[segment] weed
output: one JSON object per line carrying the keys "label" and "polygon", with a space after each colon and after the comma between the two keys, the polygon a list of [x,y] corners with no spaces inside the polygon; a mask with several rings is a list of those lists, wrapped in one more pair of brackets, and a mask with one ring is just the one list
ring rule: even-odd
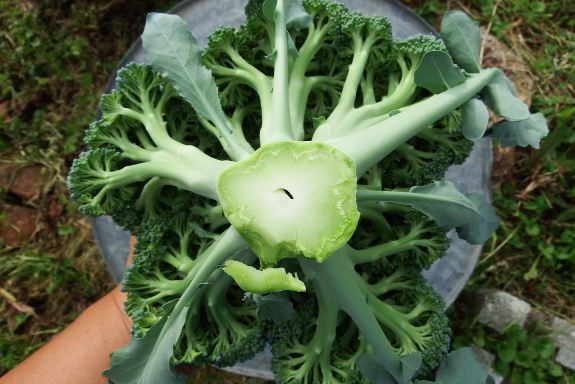
{"label": "weed", "polygon": [[492,367],[494,372],[509,380],[513,384],[544,384],[548,383],[567,384],[572,383],[575,379],[575,373],[563,369],[559,364],[554,361],[556,350],[551,332],[538,321],[534,320],[528,323],[525,328],[512,324],[501,332],[497,332],[489,328],[484,324],[477,323],[476,318],[472,317],[462,323],[465,332],[454,338],[453,345],[455,349],[469,346],[473,344],[492,353],[495,357]]}

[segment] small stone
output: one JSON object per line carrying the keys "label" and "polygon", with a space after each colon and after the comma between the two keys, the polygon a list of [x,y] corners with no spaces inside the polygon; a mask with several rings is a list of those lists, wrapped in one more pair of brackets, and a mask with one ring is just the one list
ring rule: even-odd
{"label": "small stone", "polygon": [[42,194],[44,187],[48,180],[43,167],[39,165],[30,165],[22,166],[14,164],[0,164],[0,186],[8,190],[12,193],[27,201],[38,199],[41,194]]}
{"label": "small stone", "polygon": [[492,371],[491,367],[496,357],[492,354],[484,349],[483,349],[473,344],[472,343],[471,347],[479,361],[482,367],[487,370],[494,380],[496,384],[500,384],[503,382],[504,378],[496,373]]}
{"label": "small stone", "polygon": [[556,332],[555,341],[559,349],[556,356],[556,362],[569,369],[575,370],[575,325],[559,318],[555,317],[552,326]]}
{"label": "small stone", "polygon": [[52,198],[48,202],[45,209],[44,214],[44,218],[49,221],[52,221],[58,217],[63,213],[64,209],[64,207],[57,200]]}
{"label": "small stone", "polygon": [[489,326],[500,333],[508,324],[514,323],[520,326],[524,325],[527,316],[532,308],[530,304],[507,293],[499,291],[489,291],[480,293],[483,303],[478,315],[478,321]]}
{"label": "small stone", "polygon": [[2,212],[5,213],[5,219],[0,221],[0,236],[6,245],[15,246],[23,240],[29,241],[32,237],[37,227],[38,219],[38,211],[28,208],[6,204],[2,204]]}
{"label": "small stone", "polygon": [[45,175],[43,173],[43,167],[36,165],[30,165],[19,168],[10,188],[11,192],[25,200],[32,200],[36,199],[41,195],[46,179]]}

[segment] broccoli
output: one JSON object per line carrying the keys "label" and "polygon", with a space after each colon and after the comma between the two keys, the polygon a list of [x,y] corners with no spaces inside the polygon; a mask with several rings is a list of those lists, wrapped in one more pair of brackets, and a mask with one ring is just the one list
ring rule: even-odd
{"label": "broccoli", "polygon": [[[338,300],[331,287],[320,279],[314,277],[309,291],[314,293],[293,301],[297,303],[295,319],[288,320],[291,324],[268,322],[272,330],[267,332],[273,353],[272,368],[278,383],[343,383],[366,382],[356,365],[356,359],[364,353],[373,354],[373,349],[352,318],[343,312]],[[439,365],[447,354],[450,343],[448,321],[443,313],[444,303],[440,296],[427,286],[416,268],[409,262],[398,269],[382,258],[375,261],[355,265],[354,279],[368,303],[370,309],[388,338],[395,353],[400,356],[421,352],[421,372],[426,373]],[[353,259],[353,251],[349,247],[345,251],[349,260]]]}
{"label": "broccoli", "polygon": [[[125,307],[126,313],[133,319],[132,336],[139,339],[144,337],[149,329],[164,315],[163,306],[181,295],[209,255],[209,247],[215,242],[212,237],[204,237],[201,229],[194,222],[201,222],[201,217],[191,214],[171,214],[149,221],[146,228],[139,237],[132,265],[126,270],[122,283],[122,290],[129,292]],[[266,346],[261,333],[263,329],[256,314],[256,307],[243,300],[243,293],[229,276],[221,270],[217,270],[205,281],[204,285],[188,304],[189,308],[184,329],[174,348],[173,360],[177,364],[189,364],[208,363],[220,366],[229,366],[251,358]],[[233,258],[248,264],[253,263],[257,259],[253,253],[246,250]]]}
{"label": "broccoli", "polygon": [[[184,22],[175,15],[149,14],[142,39],[148,64],[130,64],[118,73],[117,90],[101,98],[102,119],[92,124],[86,133],[87,150],[74,162],[67,181],[73,198],[81,203],[80,210],[90,216],[107,214],[137,237],[136,253],[121,286],[129,295],[124,309],[133,321],[131,344],[112,354],[110,368],[103,373],[115,383],[183,383],[186,379],[174,371],[174,365],[207,363],[225,367],[250,358],[268,342],[273,346],[272,369],[279,383],[418,383],[416,376],[447,364],[466,365],[476,364],[467,353],[447,353],[449,330],[442,301],[419,274],[444,254],[448,246],[447,230],[455,229],[461,238],[473,244],[485,243],[500,222],[492,207],[480,195],[459,193],[451,182],[441,181],[448,166],[464,161],[474,141],[489,133],[506,144],[537,145],[547,130],[541,115],[532,115],[515,97],[507,79],[500,70],[478,67],[479,31],[464,13],[448,12],[442,24],[442,40],[423,34],[392,42],[391,23],[384,17],[351,13],[341,4],[327,0],[250,0],[246,7],[246,22],[236,30],[222,26],[208,37],[208,46],[202,52]],[[504,121],[487,130],[487,106]],[[450,371],[439,368],[437,380],[443,382]],[[478,382],[486,382],[488,374],[479,372]]]}

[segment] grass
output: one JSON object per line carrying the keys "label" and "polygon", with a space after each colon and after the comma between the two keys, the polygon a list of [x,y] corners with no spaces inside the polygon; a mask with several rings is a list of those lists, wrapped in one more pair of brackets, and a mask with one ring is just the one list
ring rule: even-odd
{"label": "grass", "polygon": [[[14,193],[6,182],[0,192],[0,204],[26,208],[33,225],[29,239],[20,238],[14,245],[0,243],[0,376],[39,347],[68,324],[86,307],[111,289],[113,284],[97,254],[87,219],[78,213],[76,204],[69,199],[64,181],[72,160],[82,148],[82,133],[92,119],[101,92],[117,61],[141,32],[146,12],[166,10],[174,2],[167,0],[109,0],[105,2],[74,0],[0,0],[0,105],[0,166],[38,166],[42,173],[40,193],[36,198]],[[441,14],[450,9],[460,9],[467,12],[494,37],[484,45],[484,64],[502,66],[513,74],[521,95],[532,104],[532,112],[542,111],[547,117],[551,132],[539,151],[528,148],[494,148],[494,204],[503,224],[488,244],[464,295],[485,287],[503,290],[528,301],[544,312],[575,322],[575,132],[573,128],[575,69],[575,15],[570,0],[502,0],[498,1],[406,0],[407,4],[438,28]],[[452,314],[457,332],[477,335],[479,331],[463,301],[459,299]],[[248,379],[227,375],[206,366],[195,373],[194,382],[244,382]],[[5,228],[10,226],[9,216],[0,214],[0,220]]]}

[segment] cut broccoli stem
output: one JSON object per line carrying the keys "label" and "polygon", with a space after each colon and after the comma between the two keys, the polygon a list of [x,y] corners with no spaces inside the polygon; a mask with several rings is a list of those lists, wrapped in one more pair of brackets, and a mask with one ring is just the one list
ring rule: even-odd
{"label": "cut broccoli stem", "polygon": [[274,78],[272,96],[271,110],[269,126],[269,130],[265,131],[262,126],[260,137],[262,146],[268,143],[279,141],[291,141],[295,140],[290,114],[289,97],[289,57],[286,24],[285,0],[277,0],[276,8],[274,13],[275,31],[274,71]]}
{"label": "cut broccoli stem", "polygon": [[364,294],[360,289],[354,277],[356,273],[353,264],[345,252],[341,247],[322,263],[317,263],[313,261],[301,260],[300,263],[304,263],[315,271],[317,277],[330,287],[332,293],[337,299],[342,309],[350,315],[377,355],[393,377],[399,383],[404,383],[401,362],[396,354],[369,305]]}
{"label": "cut broccoli stem", "polygon": [[487,69],[469,78],[463,83],[418,103],[409,109],[409,113],[400,113],[382,122],[361,131],[339,138],[329,140],[325,142],[348,154],[355,161],[358,178],[362,176],[369,168],[381,160],[399,146],[442,117],[465,102],[479,92],[498,72],[494,69]]}

